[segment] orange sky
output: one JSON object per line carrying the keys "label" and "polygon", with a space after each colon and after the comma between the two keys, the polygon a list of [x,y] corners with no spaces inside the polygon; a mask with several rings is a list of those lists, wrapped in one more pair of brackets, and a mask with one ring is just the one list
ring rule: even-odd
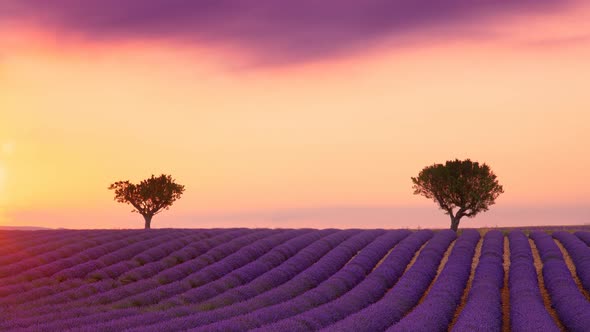
{"label": "orange sky", "polygon": [[153,227],[419,227],[447,227],[449,221],[430,200],[412,195],[411,180],[425,165],[456,158],[470,158],[490,165],[506,190],[490,211],[471,220],[462,219],[462,225],[571,224],[590,223],[590,97],[590,26],[584,19],[590,12],[582,7],[573,12],[512,18],[488,24],[489,38],[438,38],[421,31],[406,37],[410,42],[385,41],[359,52],[283,65],[251,65],[235,49],[210,45],[189,45],[179,42],[146,40],[94,41],[74,35],[62,35],[37,24],[17,22],[0,24],[0,225],[27,225],[76,228],[142,228],[141,216],[129,213],[130,207],[113,202],[113,193],[106,189],[112,181],[128,179],[136,182],[152,174],[169,173],[187,188],[185,195],[169,210],[154,218]]}

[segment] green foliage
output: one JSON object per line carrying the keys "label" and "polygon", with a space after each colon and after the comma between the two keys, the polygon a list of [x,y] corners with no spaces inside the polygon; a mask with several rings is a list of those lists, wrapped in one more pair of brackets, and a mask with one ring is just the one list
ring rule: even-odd
{"label": "green foliage", "polygon": [[146,228],[150,228],[151,217],[169,208],[175,201],[181,197],[185,189],[183,185],[176,184],[170,175],[161,174],[158,178],[153,175],[150,178],[143,180],[138,184],[134,184],[129,181],[118,181],[110,185],[108,189],[115,191],[115,199],[117,202],[129,204],[135,208],[131,211],[140,213],[146,219]]}
{"label": "green foliage", "polygon": [[498,182],[496,176],[486,164],[480,164],[467,159],[463,161],[456,159],[443,164],[435,164],[424,168],[417,177],[412,177],[414,194],[424,196],[436,202],[443,211],[451,217],[455,231],[459,221],[463,216],[472,217],[483,211],[487,211],[497,198],[503,192],[503,188]]}

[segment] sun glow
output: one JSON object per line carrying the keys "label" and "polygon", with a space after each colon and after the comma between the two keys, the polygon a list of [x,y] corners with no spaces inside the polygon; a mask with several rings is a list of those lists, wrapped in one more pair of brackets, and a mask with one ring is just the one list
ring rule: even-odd
{"label": "sun glow", "polygon": [[0,166],[0,203],[2,203],[4,201],[5,197],[4,198],[5,192],[6,171],[5,168],[1,163]]}
{"label": "sun glow", "polygon": [[0,144],[0,206],[5,203],[6,197],[5,198],[7,172],[6,167],[6,163],[8,159],[14,152],[15,145],[14,142],[9,141],[4,143]]}
{"label": "sun glow", "polygon": [[11,155],[14,152],[15,146],[14,142],[6,142],[1,145],[1,153],[7,156]]}

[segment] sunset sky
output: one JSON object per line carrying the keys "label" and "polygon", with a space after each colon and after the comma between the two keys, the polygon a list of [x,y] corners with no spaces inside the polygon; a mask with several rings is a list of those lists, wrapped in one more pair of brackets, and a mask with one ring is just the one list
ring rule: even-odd
{"label": "sunset sky", "polygon": [[448,227],[449,219],[431,200],[413,195],[411,179],[425,166],[456,158],[468,158],[489,164],[506,191],[489,210],[473,219],[463,218],[460,226],[484,227],[519,225],[590,224],[590,5],[587,1],[563,0],[421,0],[230,1],[132,0],[0,0],[0,225],[30,225],[57,228],[142,228],[144,220],[127,205],[116,203],[107,185],[118,180],[138,181],[153,174],[168,173],[187,188],[184,196],[167,211],[154,217],[152,227],[278,227],[349,228]]}

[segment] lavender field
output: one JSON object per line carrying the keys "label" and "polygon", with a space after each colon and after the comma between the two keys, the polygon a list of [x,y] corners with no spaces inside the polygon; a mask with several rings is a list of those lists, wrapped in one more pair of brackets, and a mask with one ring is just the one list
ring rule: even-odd
{"label": "lavender field", "polygon": [[456,234],[449,230],[428,230],[244,229],[85,230],[0,231],[0,330],[5,331],[247,331],[540,331],[590,331],[590,233],[587,229],[482,231],[467,229]]}

